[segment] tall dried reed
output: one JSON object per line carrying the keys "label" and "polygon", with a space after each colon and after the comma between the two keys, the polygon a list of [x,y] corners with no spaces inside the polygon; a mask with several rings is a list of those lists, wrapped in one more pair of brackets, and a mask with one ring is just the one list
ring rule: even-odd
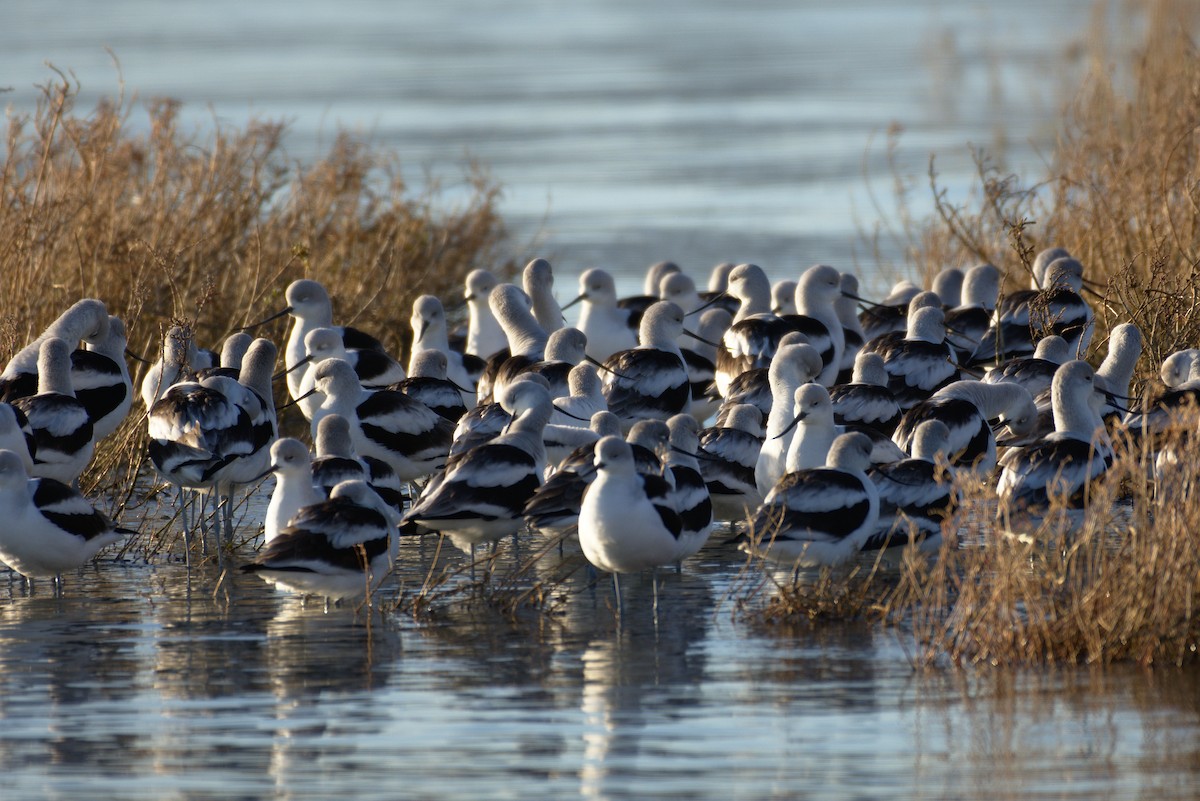
{"label": "tall dried reed", "polygon": [[[344,133],[312,164],[288,158],[283,124],[257,121],[236,129],[214,122],[203,130],[184,130],[177,102],[159,99],[140,104],[120,94],[85,112],[77,108],[79,87],[63,74],[46,86],[34,112],[9,114],[4,158],[0,168],[0,359],[6,359],[79,297],[97,296],[126,321],[132,351],[152,356],[158,351],[165,328],[175,321],[188,320],[199,343],[214,346],[230,330],[283,307],[283,290],[301,276],[320,279],[332,294],[338,319],[370,330],[398,354],[406,353],[412,300],[424,292],[451,298],[469,270],[483,265],[507,276],[515,267],[505,248],[508,234],[496,208],[500,189],[478,165],[466,164],[461,185],[447,188],[429,179],[420,190],[408,186],[394,154]],[[113,435],[84,486],[117,476],[116,487],[129,485],[119,465],[135,465],[144,450],[144,421],[133,414],[122,434]],[[284,322],[263,331],[280,342]]]}

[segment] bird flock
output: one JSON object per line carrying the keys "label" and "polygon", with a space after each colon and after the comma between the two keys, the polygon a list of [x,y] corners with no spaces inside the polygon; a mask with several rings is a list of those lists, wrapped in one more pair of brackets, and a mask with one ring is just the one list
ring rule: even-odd
{"label": "bird flock", "polygon": [[[938,272],[927,291],[904,280],[878,303],[862,298],[857,277],[822,264],[775,283],[756,264],[718,264],[704,292],[674,264],[664,261],[648,269],[643,296],[620,298],[611,274],[592,268],[580,274],[577,297],[560,306],[549,261],[530,261],[518,287],[478,268],[465,279],[466,331],[451,330],[442,299],[424,294],[412,304],[412,352],[403,364],[371,334],[335,324],[334,301],[317,280],[297,280],[287,287],[285,308],[227,337],[218,354],[198,348],[186,326],[172,326],[139,386],[149,440],[147,456],[158,476],[176,489],[187,560],[213,536],[231,538],[235,494],[275,476],[259,546],[242,566],[284,590],[339,599],[361,597],[385,578],[403,536],[443,535],[465,553],[506,538],[549,534],[574,539],[590,564],[615,576],[679,564],[705,546],[717,523],[729,523],[741,550],[796,568],[841,564],[864,552],[911,546],[930,551],[955,538],[956,476],[969,474],[991,485],[1006,510],[1036,518],[1057,498],[1084,509],[1089,487],[1113,463],[1113,426],[1141,435],[1159,431],[1200,392],[1200,350],[1179,351],[1163,362],[1159,397],[1134,411],[1129,389],[1142,349],[1142,335],[1130,322],[1113,327],[1099,368],[1084,361],[1096,326],[1082,264],[1060,247],[1037,254],[1029,289],[1001,294],[1001,270],[990,264]],[[11,359],[0,378],[0,560],[25,577],[60,576],[131,534],[100,513],[76,488],[97,449],[129,413],[135,400],[124,325],[98,299],[82,299]],[[312,445],[279,435],[279,414],[303,415]],[[282,347],[251,332],[285,315],[291,323]],[[276,409],[273,386],[284,379],[291,402]],[[563,311],[581,305],[575,327],[568,327]],[[1179,456],[1164,447],[1160,463]]]}

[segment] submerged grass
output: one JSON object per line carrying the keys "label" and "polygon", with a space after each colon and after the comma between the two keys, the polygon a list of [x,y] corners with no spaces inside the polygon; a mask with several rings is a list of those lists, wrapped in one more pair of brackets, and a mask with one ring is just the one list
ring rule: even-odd
{"label": "submerged grass", "polygon": [[[76,107],[80,88],[60,72],[44,88],[35,112],[9,115],[0,183],[0,290],[6,299],[0,319],[0,359],[7,359],[80,297],[97,297],[125,321],[133,351],[154,359],[167,326],[186,321],[200,345],[215,346],[234,329],[283,307],[283,289],[296,278],[317,277],[330,291],[339,321],[369,329],[396,353],[407,353],[411,302],[422,293],[452,297],[468,271],[482,265],[507,276],[515,267],[504,251],[508,234],[497,210],[499,188],[478,165],[467,165],[460,184],[447,187],[428,178],[419,190],[408,185],[395,155],[343,132],[313,163],[298,163],[286,154],[284,124],[256,120],[236,129],[214,122],[202,131],[187,131],[180,121],[180,104],[170,100],[134,101],[120,94],[85,112]],[[88,491],[109,490],[118,504],[131,502],[135,476],[145,450],[143,411],[138,403],[123,428],[106,443],[83,482]],[[259,332],[280,342],[285,321]]]}

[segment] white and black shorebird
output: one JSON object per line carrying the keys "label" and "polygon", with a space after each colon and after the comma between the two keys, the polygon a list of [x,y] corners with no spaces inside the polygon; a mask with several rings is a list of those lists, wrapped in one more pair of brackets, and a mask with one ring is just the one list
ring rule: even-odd
{"label": "white and black shorebird", "polygon": [[401,481],[410,482],[431,474],[445,464],[452,438],[453,425],[424,404],[402,393],[386,390],[370,392],[362,388],[352,367],[342,359],[328,359],[317,366],[314,388],[325,395],[325,399],[311,420],[314,438],[321,419],[328,414],[339,414],[350,423],[352,440],[355,450],[360,456],[377,458],[390,465]]}
{"label": "white and black shorebird", "polygon": [[569,395],[568,376],[572,369],[586,360],[586,336],[576,328],[561,327],[548,336],[545,345],[543,358],[525,368],[522,372],[532,372],[540,374],[547,380],[552,398],[561,398]]}
{"label": "white and black shorebird", "polygon": [[667,422],[670,433],[670,446],[666,456],[666,466],[672,475],[674,486],[668,497],[680,520],[681,530],[677,538],[676,563],[698,552],[706,544],[714,524],[714,514],[712,501],[698,462],[700,423],[688,413],[672,416]]}
{"label": "white and black shorebird", "polygon": [[424,350],[437,350],[447,355],[447,377],[459,386],[472,389],[470,393],[464,393],[464,403],[469,407],[475,404],[475,382],[465,365],[463,355],[450,349],[448,331],[445,311],[441,302],[435,295],[422,295],[414,301],[411,322],[413,338],[408,370],[411,373],[414,355]]}
{"label": "white and black shorebird", "polygon": [[903,333],[906,329],[906,319],[910,309],[911,301],[921,293],[921,288],[905,278],[896,283],[882,301],[870,304],[858,315],[867,342],[890,333]]}
{"label": "white and black shorebird", "polygon": [[500,324],[508,342],[508,348],[491,356],[479,384],[479,395],[480,399],[497,400],[508,385],[515,380],[533,365],[544,360],[549,336],[532,314],[530,298],[520,288],[510,284],[501,284],[492,291],[489,300],[492,310]]}
{"label": "white and black shorebird", "polygon": [[477,269],[470,272],[465,280],[465,296],[469,314],[467,338],[465,352],[486,361],[491,356],[507,347],[507,341],[499,324],[490,308],[489,299],[490,293],[499,283],[493,274],[486,270]]}
{"label": "white and black shorebird", "polygon": [[84,404],[93,423],[95,439],[98,442],[113,433],[127,417],[133,402],[133,387],[125,356],[128,344],[125,326],[120,317],[110,316],[106,335],[97,343],[87,342],[84,349],[75,349],[71,355],[71,379],[76,398]]}
{"label": "white and black shorebird", "polygon": [[580,511],[578,527],[580,546],[587,560],[598,569],[612,573],[618,612],[622,609],[618,574],[639,572],[673,563],[679,550],[680,519],[667,498],[668,486],[660,476],[642,474],[637,471],[631,446],[617,437],[606,437],[596,444],[594,464],[599,474],[585,492]]}
{"label": "white and black shorebird", "polygon": [[550,424],[562,426],[587,427],[595,413],[608,410],[608,405],[603,390],[603,383],[594,367],[589,363],[582,363],[572,368],[568,376],[568,393],[566,397],[554,398],[554,411]]}
{"label": "white and black shorebird", "polygon": [[1200,349],[1194,348],[1188,348],[1174,352],[1164,359],[1160,367],[1159,374],[1161,382],[1169,389],[1177,388],[1188,381],[1193,363],[1200,360]]}
{"label": "white and black shorebird", "polygon": [[1038,412],[1032,397],[1022,386],[1015,384],[987,384],[972,380],[962,380],[949,385],[905,413],[893,437],[893,441],[907,452],[911,445],[911,440],[917,426],[926,419],[940,419],[949,429],[948,461],[952,466],[971,469],[979,475],[990,475],[996,464],[996,439],[990,421],[997,420],[997,425],[1007,428],[1004,436],[1024,436],[1036,427]]}
{"label": "white and black shorebird", "polygon": [[704,308],[706,303],[700,295],[692,278],[683,272],[676,272],[663,275],[657,294],[659,299],[675,303],[684,311],[686,317]]}
{"label": "white and black shorebird", "polygon": [[797,389],[813,380],[822,368],[823,364],[815,350],[806,344],[784,346],[772,361],[768,370],[769,384],[771,391],[771,403],[766,416],[766,431],[755,472],[756,483],[760,496],[765,496],[785,472],[785,459],[793,432],[788,429],[795,416],[793,408],[794,397]]}
{"label": "white and black shorebird", "polygon": [[1105,394],[1105,402],[1100,414],[1106,421],[1112,418],[1120,419],[1119,413],[1131,406],[1130,388],[1134,372],[1143,350],[1143,338],[1139,328],[1131,323],[1122,323],[1112,327],[1109,333],[1107,354],[1095,373],[1097,388]]}
{"label": "white and black shorebird", "polygon": [[235,380],[239,378],[242,362],[250,346],[254,340],[253,336],[245,331],[235,331],[227,336],[222,343],[217,364],[211,367],[198,369],[194,372],[197,381],[213,375],[224,375]]}
{"label": "white and black shorebird", "polygon": [[[368,390],[383,389],[406,378],[406,372],[403,366],[389,355],[381,351],[374,350],[346,349],[344,345],[341,333],[334,328],[316,328],[307,333],[304,340],[305,356],[297,365],[318,365],[326,359],[335,358],[345,360],[353,367],[361,385]],[[307,396],[296,404],[308,420],[313,413],[323,399],[319,393],[309,394],[314,385],[315,370],[307,369],[299,386],[299,396]]]}
{"label": "white and black shorebird", "polygon": [[350,480],[364,480],[398,515],[403,512],[405,498],[401,481],[392,468],[382,460],[360,456],[355,452],[349,421],[337,414],[331,414],[322,418],[317,427],[314,443],[315,455],[311,462],[312,484],[322,498],[327,498],[337,484]]}
{"label": "white and black shorebird", "polygon": [[718,344],[732,323],[732,317],[726,309],[712,308],[704,311],[700,314],[697,327],[698,340],[693,340],[685,334],[690,343],[680,349],[687,369],[692,398],[687,411],[699,421],[707,420],[718,407],[721,401],[715,385],[715,363]]}
{"label": "white and black shorebird", "polygon": [[1033,355],[1025,357],[1014,357],[987,371],[982,379],[986,383],[1014,383],[1023,385],[1035,399],[1045,391],[1049,390],[1055,373],[1060,365],[1071,358],[1069,346],[1065,339],[1056,335],[1049,335],[1037,342]]}
{"label": "white and black shorebird", "polygon": [[102,548],[122,541],[129,532],[117,528],[109,518],[96,510],[78,491],[68,485],[50,478],[28,478],[19,454],[0,449],[0,560],[27,578],[58,576],[91,561]]}
{"label": "white and black shorebird", "polygon": [[546,452],[542,437],[553,408],[547,390],[536,382],[523,379],[509,386],[500,401],[512,418],[505,432],[494,439],[450,459],[443,473],[435,476],[403,519],[448,535],[453,543],[462,550],[473,551],[475,545],[500,539],[519,530],[525,505],[542,483],[546,465]]}
{"label": "white and black shorebird", "polygon": [[990,326],[997,302],[1001,280],[1001,272],[993,265],[984,263],[968,269],[964,275],[961,304],[946,311],[945,318],[947,329],[946,340],[955,351],[957,364],[968,364]]}
{"label": "white and black shorebird", "polygon": [[957,307],[961,304],[963,287],[965,283],[965,272],[957,267],[949,267],[938,271],[931,283],[931,290],[938,295],[942,302],[944,310]]}
{"label": "white and black shorebird", "polygon": [[845,347],[844,330],[836,309],[836,302],[842,295],[842,277],[838,270],[828,265],[815,265],[804,271],[799,278],[795,293],[797,315],[789,315],[781,318],[787,325],[789,330],[799,331],[820,354],[825,366],[817,381],[827,388],[833,385],[841,368],[841,360]]}
{"label": "white and black shorebird", "polygon": [[680,268],[675,262],[664,260],[649,265],[646,270],[643,283],[643,294],[623,297],[618,300],[618,306],[629,312],[628,326],[635,332],[640,328],[641,317],[649,307],[663,299],[659,294],[663,280],[669,275],[681,272]]}
{"label": "white and black shorebird", "polygon": [[65,341],[52,336],[41,341],[37,366],[38,390],[34,396],[13,399],[12,404],[27,420],[35,443],[31,476],[52,478],[67,484],[73,484],[92,461],[95,442],[93,423],[84,404],[75,397],[71,381],[71,346]]}
{"label": "white and black shorebird", "polygon": [[[270,339],[256,337],[246,352],[237,381],[220,376],[204,379],[201,384],[222,392],[245,411],[249,421],[251,438],[248,451],[219,470],[214,474],[222,486],[218,490],[228,498],[232,498],[233,485],[244,484],[256,480],[266,469],[270,461],[270,448],[278,434],[278,426],[272,391],[272,378],[277,358],[277,348]],[[231,509],[227,507],[227,524],[231,526]]]}
{"label": "white and black shorebird", "polygon": [[740,264],[729,275],[728,294],[739,300],[739,307],[732,324],[722,337],[721,344],[716,353],[716,371],[715,380],[719,396],[725,397],[731,382],[739,375],[747,370],[768,365],[787,329],[779,316],[771,312],[771,284],[765,272],[756,264]]}
{"label": "white and black shorebird", "polygon": [[244,328],[251,330],[286,315],[293,317],[284,351],[284,363],[287,370],[287,383],[291,397],[298,398],[300,384],[309,365],[293,369],[305,356],[304,340],[308,332],[316,328],[333,328],[341,333],[345,348],[386,351],[381,342],[373,336],[351,326],[334,326],[332,302],[326,289],[317,281],[310,279],[301,279],[291,283],[285,293],[286,306],[278,312]]}
{"label": "white and black shorebird", "polygon": [[594,458],[596,442],[606,437],[620,435],[620,426],[616,416],[606,411],[596,413],[591,419],[590,428],[597,436],[597,440],[579,447],[555,466],[553,473],[526,503],[523,514],[526,523],[533,529],[553,534],[564,534],[578,523],[579,512],[585,488],[595,477]]}
{"label": "white and black shorebird", "polygon": [[835,310],[843,329],[844,347],[835,386],[851,381],[856,358],[866,341],[865,333],[857,314],[857,300],[860,291],[857,276],[846,271],[842,276],[841,283],[842,293],[835,301]]}
{"label": "white and black shorebird", "polygon": [[1106,440],[1098,413],[1099,397],[1095,385],[1093,368],[1081,359],[1063,363],[1056,373],[1052,387],[1055,431],[1041,442],[1027,447],[1010,449],[1001,460],[1002,470],[997,490],[1002,501],[1013,511],[1045,511],[1055,497],[1060,498],[1072,509],[1085,509],[1090,484],[1104,473],[1111,464],[1112,451]]}
{"label": "white and black shorebird", "polygon": [[903,308],[904,312],[899,329],[885,331],[872,337],[865,342],[861,351],[879,353],[886,361],[897,346],[904,342],[913,326],[914,317],[919,310],[926,308],[942,309],[941,299],[933,291],[921,291],[916,294],[902,307],[885,307],[889,308]]}
{"label": "white and black shorebird", "polygon": [[751,520],[751,537],[739,546],[742,550],[759,555],[768,560],[801,568],[838,565],[854,557],[875,531],[879,514],[878,490],[865,473],[870,463],[872,444],[869,438],[859,433],[850,433],[839,436],[831,448],[826,466],[789,473],[772,488]]}
{"label": "white and black shorebird", "polygon": [[773,405],[772,371],[784,371],[790,374],[789,382],[795,386],[816,380],[824,366],[820,356],[817,351],[807,344],[803,335],[797,332],[789,332],[782,339],[770,366],[765,368],[757,368],[743,372],[732,381],[718,411],[718,424],[724,419],[725,409],[733,405],[748,403],[759,409],[765,421],[770,415]]}
{"label": "white and black shorebird", "polygon": [[275,475],[275,485],[264,517],[264,544],[269,545],[303,508],[320,502],[325,497],[315,489],[311,455],[307,447],[298,440],[291,438],[278,439],[271,447],[269,471]]}
{"label": "white and black shorebird", "polygon": [[6,403],[0,403],[0,449],[9,450],[20,456],[27,473],[33,469],[33,455],[36,450],[36,444],[34,440],[32,430],[23,414],[10,404]]}
{"label": "white and black shorebird", "polygon": [[771,312],[779,316],[798,314],[795,302],[795,295],[798,281],[790,279],[783,279],[773,283],[771,287]]}
{"label": "white and black shorebird", "polygon": [[944,312],[939,308],[921,308],[910,314],[907,336],[883,354],[884,366],[889,378],[888,386],[901,410],[908,410],[943,387],[957,380],[959,373],[952,350],[945,340]]}
{"label": "white and black shorebird", "polygon": [[926,420],[917,427],[912,441],[910,458],[887,464],[875,465],[868,470],[868,476],[874,482],[880,497],[879,519],[876,531],[864,545],[863,550],[906,546],[910,543],[917,543],[922,551],[936,551],[941,547],[946,524],[958,502],[952,469],[946,464],[946,451],[949,441],[949,429],[940,420]]}
{"label": "white and black shorebird", "polygon": [[68,343],[72,351],[82,339],[86,346],[100,346],[108,336],[109,318],[105,305],[98,299],[88,298],[78,301],[63,313],[36,338],[26,345],[11,358],[0,375],[0,401],[7,402],[18,397],[27,397],[36,393],[38,382],[38,366],[41,345],[45,340],[53,338],[61,339]]}
{"label": "white and black shorebird", "polygon": [[878,353],[860,352],[856,358],[851,382],[834,386],[829,392],[836,422],[840,425],[851,425],[873,428],[889,438],[899,423],[902,413],[893,393],[888,387],[889,378],[882,358]]}
{"label": "white and black shorebird", "polygon": [[611,275],[602,269],[592,268],[582,273],[579,278],[580,294],[564,306],[564,310],[578,303],[583,303],[576,327],[587,336],[587,355],[602,363],[615,353],[630,349],[637,346],[636,329],[630,327],[630,311],[618,306],[615,283]]}
{"label": "white and black shorebird", "polygon": [[347,481],[336,486],[329,499],[301,509],[287,527],[283,528],[252,564],[242,565],[242,571],[256,573],[274,583],[276,587],[297,593],[323,596],[334,601],[362,598],[384,578],[395,555],[397,533],[388,509],[375,493],[363,481]]}
{"label": "white and black shorebird", "polygon": [[1072,355],[1085,354],[1094,331],[1094,316],[1089,304],[1080,296],[1083,280],[1083,265],[1073,258],[1061,258],[1050,263],[1046,270],[1044,289],[1019,291],[1006,296],[996,309],[992,322],[971,359],[974,364],[997,362],[1015,356],[1030,355],[1034,349],[1035,333],[1056,334],[1067,340]]}
{"label": "white and black shorebird", "polygon": [[641,344],[636,348],[615,353],[605,362],[604,393],[610,411],[617,415],[625,428],[642,419],[665,419],[687,410],[691,397],[687,371],[676,341],[684,331],[684,314],[677,305],[663,301],[650,306],[643,316],[640,331]]}
{"label": "white and black shorebird", "polygon": [[755,480],[755,469],[763,442],[762,415],[756,407],[748,404],[740,404],[730,408],[722,425],[705,429],[700,433],[699,468],[708,488],[715,515],[720,520],[742,519],[761,503],[763,496],[758,490]]}
{"label": "white and black shorebird", "polygon": [[415,354],[411,362],[412,372],[408,377],[385,388],[394,391],[401,392],[423,403],[433,411],[453,424],[457,423],[468,411],[463,401],[463,393],[467,388],[457,386],[447,378],[447,356],[440,351],[426,350]]}
{"label": "white and black shorebird", "polygon": [[167,331],[163,338],[160,357],[150,366],[141,381],[139,390],[142,401],[148,411],[163,397],[171,387],[178,383],[197,380],[199,371],[206,368],[206,359],[202,358],[195,344],[192,328],[187,325],[173,325]]}
{"label": "white and black shorebird", "polygon": [[522,288],[531,300],[531,313],[541,328],[549,335],[563,327],[564,321],[562,310],[554,295],[554,278],[551,263],[543,258],[535,258],[528,263],[524,269],[522,277]]}

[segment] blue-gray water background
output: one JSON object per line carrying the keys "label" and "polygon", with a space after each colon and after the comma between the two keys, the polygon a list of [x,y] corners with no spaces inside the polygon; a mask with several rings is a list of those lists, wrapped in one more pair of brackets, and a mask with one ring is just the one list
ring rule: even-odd
{"label": "blue-gray water background", "polygon": [[[605,582],[590,592],[579,578],[561,614],[510,624],[495,616],[446,615],[424,625],[302,605],[256,580],[205,568],[190,578],[178,563],[111,563],[67,576],[65,598],[0,586],[0,798],[740,798],[1156,798],[1200,795],[1200,696],[1193,672],[1114,670],[915,672],[896,637],[855,625],[765,633],[733,619],[726,594],[741,564],[735,553],[716,548],[664,579],[661,619],[649,615],[646,581],[628,583],[630,615],[617,631]],[[188,123],[238,126],[253,117],[290,120],[289,152],[301,161],[323,151],[343,125],[400,154],[418,184],[426,170],[453,186],[467,157],[485,164],[505,189],[501,210],[516,232],[513,259],[550,255],[568,293],[580,268],[607,266],[633,291],[645,264],[670,257],[699,278],[716,262],[752,260],[780,274],[820,261],[873,272],[874,256],[858,238],[891,202],[883,143],[890,124],[903,126],[897,161],[916,181],[914,207],[929,208],[921,182],[930,152],[954,198],[965,198],[973,175],[966,143],[993,146],[1013,169],[1036,177],[1056,129],[1061,90],[1078,77],[1077,53],[1091,20],[1091,0],[994,2],[642,2],[611,0],[428,3],[376,0],[165,3],[154,0],[21,0],[0,5],[0,100],[18,113],[31,111],[51,62],[79,78],[83,108],[119,89],[112,48],[129,94],[178,97]],[[401,580],[419,583],[432,555],[407,545]]]}

